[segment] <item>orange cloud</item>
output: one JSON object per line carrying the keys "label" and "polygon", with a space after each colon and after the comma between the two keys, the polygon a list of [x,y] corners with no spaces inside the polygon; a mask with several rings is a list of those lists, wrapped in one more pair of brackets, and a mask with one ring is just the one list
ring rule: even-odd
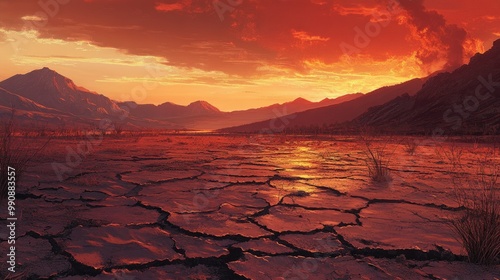
{"label": "orange cloud", "polygon": [[330,40],[330,38],[323,37],[319,36],[312,36],[308,34],[308,33],[304,31],[300,31],[292,30],[292,33],[293,37],[303,42],[313,43],[314,42],[325,42]]}
{"label": "orange cloud", "polygon": [[[261,69],[278,68],[293,72],[305,73],[310,70],[304,61],[317,60],[327,64],[340,62],[343,53],[339,45],[344,42],[352,44],[356,34],[355,27],[364,29],[367,23],[375,23],[371,15],[385,8],[388,0],[340,0],[336,1],[318,0],[273,1],[245,0],[225,14],[225,21],[221,22],[213,6],[213,0],[74,0],[61,7],[59,13],[49,19],[49,23],[38,29],[40,38],[51,38],[69,41],[84,40],[98,46],[115,48],[131,55],[148,55],[163,58],[167,65],[207,71],[218,71],[232,75],[255,77],[268,74]],[[480,19],[500,12],[499,4],[491,5],[479,5],[474,9],[475,21],[461,15],[460,20],[466,21],[467,32],[462,47],[467,44],[461,52],[451,55],[454,38],[450,38],[450,34],[460,35],[464,25],[457,25],[457,30],[421,27],[410,13],[405,14],[407,20],[399,22],[395,19],[377,35],[370,39],[370,43],[361,53],[379,62],[394,57],[409,57],[416,53],[421,59],[422,65],[428,62],[434,69],[443,66],[448,60],[461,61],[474,49],[478,49],[473,39],[490,43],[498,30],[493,21],[484,32],[482,28],[489,18]],[[24,1],[0,1],[0,19],[0,25],[7,30],[22,30],[26,21],[34,20],[33,16],[42,9],[36,2]],[[468,14],[471,3],[465,0],[454,0],[462,5],[468,5],[463,13]],[[454,25],[445,22],[451,13],[445,17],[441,16],[447,26]],[[425,12],[434,13],[434,9],[423,8]],[[220,0],[230,4],[235,1]],[[469,30],[475,31],[469,36]],[[409,0],[399,0],[403,3]]]}
{"label": "orange cloud", "polygon": [[344,6],[337,4],[335,4],[332,8],[332,10],[339,14],[343,16],[354,15],[370,16],[377,12],[377,8],[375,7],[368,7],[360,5],[354,6]]}
{"label": "orange cloud", "polygon": [[159,11],[167,12],[174,11],[179,11],[184,9],[186,7],[181,3],[176,3],[170,4],[162,3],[158,3],[155,7],[156,10]]}

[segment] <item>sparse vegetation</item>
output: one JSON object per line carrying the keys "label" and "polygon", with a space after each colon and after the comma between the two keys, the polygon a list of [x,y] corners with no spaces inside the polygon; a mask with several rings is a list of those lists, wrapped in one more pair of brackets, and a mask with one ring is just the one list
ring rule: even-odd
{"label": "sparse vegetation", "polygon": [[375,138],[366,134],[362,134],[362,141],[365,146],[364,154],[366,155],[364,160],[367,167],[369,176],[374,182],[381,183],[386,183],[392,180],[390,173],[389,165],[390,161],[391,155],[387,153],[387,142],[377,147],[374,143],[375,142]]}
{"label": "sparse vegetation", "polygon": [[15,168],[16,180],[19,180],[26,168],[28,163],[46,146],[47,142],[38,147],[33,147],[33,143],[28,142],[29,136],[16,135],[14,124],[15,111],[13,110],[9,118],[0,129],[1,129],[0,134],[0,199],[7,197],[8,191],[8,180],[7,171],[9,167]]}
{"label": "sparse vegetation", "polygon": [[410,155],[414,155],[419,145],[419,142],[415,139],[413,139],[409,137],[410,138],[404,138],[403,141],[404,150]]}
{"label": "sparse vegetation", "polygon": [[459,149],[454,148],[446,154],[452,164],[453,183],[456,201],[465,210],[459,215],[451,219],[450,223],[467,253],[469,262],[485,265],[491,265],[500,263],[500,195],[499,184],[500,166],[495,162],[495,158],[499,154],[494,147],[492,152],[489,152],[477,159],[475,163],[475,167],[470,167],[462,163],[463,152]]}
{"label": "sparse vegetation", "polygon": [[115,124],[114,122],[113,128],[114,126],[114,130],[112,132],[114,135],[119,136],[123,134],[124,130],[124,125],[125,124],[116,122]]}

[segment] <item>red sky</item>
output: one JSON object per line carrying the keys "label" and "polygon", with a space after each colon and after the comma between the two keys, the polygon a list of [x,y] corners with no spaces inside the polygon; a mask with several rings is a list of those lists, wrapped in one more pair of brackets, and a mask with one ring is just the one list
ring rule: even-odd
{"label": "red sky", "polygon": [[[184,105],[196,100],[205,100],[224,110],[241,109],[288,101],[300,97],[315,100],[356,92],[367,92],[382,86],[397,83],[442,69],[451,70],[468,61],[472,54],[490,48],[494,40],[500,38],[500,0],[364,0],[157,0],[41,0],[49,6],[38,5],[38,1],[16,1],[0,0],[0,40],[1,62],[0,80],[16,74],[47,66],[71,78],[78,84],[118,100],[133,100],[140,103],[160,103],[168,101]],[[146,89],[141,95],[135,94],[138,88]]]}

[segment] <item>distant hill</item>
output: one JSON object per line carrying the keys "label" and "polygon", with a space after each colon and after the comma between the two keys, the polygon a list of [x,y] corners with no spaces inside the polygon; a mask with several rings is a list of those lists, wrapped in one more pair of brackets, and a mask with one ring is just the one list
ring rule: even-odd
{"label": "distant hill", "polygon": [[197,101],[192,103],[187,106],[183,106],[179,105],[169,102],[164,103],[160,105],[146,104],[138,104],[134,102],[122,102],[117,104],[122,105],[127,105],[130,109],[130,115],[140,118],[146,118],[160,120],[167,120],[173,118],[181,118],[197,116],[205,116],[216,115],[221,113],[219,109],[205,101]]}
{"label": "distant hill", "polygon": [[62,112],[49,108],[37,103],[32,100],[18,95],[10,92],[0,87],[0,106],[6,110],[10,110],[13,108],[17,109],[15,110],[31,111],[43,113],[62,114]]}
{"label": "distant hill", "polygon": [[6,90],[33,101],[48,108],[52,108],[62,112],[69,113],[73,115],[88,118],[99,118],[123,114],[123,110],[118,107],[116,103],[103,95],[98,94],[81,87],[76,86],[73,81],[48,68],[44,68],[39,70],[35,70],[26,74],[19,74],[0,82],[0,87]]}
{"label": "distant hill", "polygon": [[352,122],[350,126],[370,126],[385,130],[401,132],[436,133],[452,134],[459,133],[500,133],[500,40],[497,40],[491,49],[483,54],[476,54],[467,65],[462,66],[451,73],[441,73],[429,79],[415,96],[404,95],[380,106],[373,108]]}
{"label": "distant hill", "polygon": [[116,124],[123,122],[121,125],[132,127],[179,128],[179,126],[166,122],[160,122],[156,120],[138,119],[131,117],[122,122],[120,117],[126,113],[117,103],[103,95],[95,93],[74,84],[72,80],[48,68],[44,68],[24,74],[19,74],[0,82],[0,118],[8,118],[14,108],[16,115],[16,121],[22,123],[29,130],[29,125],[42,126],[50,128],[73,127],[96,127],[101,119],[105,118]]}
{"label": "distant hill", "polygon": [[[182,120],[186,126],[202,129],[218,129],[230,126],[234,126],[251,123],[273,118],[285,114],[291,114],[334,104],[338,104],[359,98],[362,94],[360,92],[356,94],[349,94],[333,99],[325,99],[319,102],[312,102],[302,98],[298,98],[290,102],[286,102],[281,104],[274,104],[269,106],[258,108],[230,112],[204,117],[197,117],[187,118]],[[171,120],[172,122],[176,122],[175,120]]]}
{"label": "distant hill", "polygon": [[[470,63],[461,67],[450,73],[439,73],[423,79],[415,79],[396,85],[383,87],[366,94],[348,94],[335,99],[325,99],[319,102],[312,102],[302,98],[298,98],[290,102],[246,110],[223,112],[205,101],[197,101],[185,106],[168,102],[158,105],[114,101],[105,96],[75,85],[72,80],[48,68],[38,69],[25,74],[19,74],[0,82],[0,118],[6,118],[14,108],[17,118],[24,123],[36,122],[48,126],[95,126],[101,119],[106,118],[120,125],[138,128],[195,129],[203,130],[216,129],[221,132],[257,132],[265,130],[274,130],[279,126],[279,131],[296,132],[304,132],[326,128],[330,131],[341,129],[358,129],[362,127],[372,127],[380,131],[404,133],[431,133],[438,131],[449,134],[474,133],[500,133],[500,40],[497,40],[491,49],[483,54],[477,54],[471,58]],[[131,111],[126,115],[126,109]],[[119,118],[125,114],[125,119]]]}
{"label": "distant hill", "polygon": [[[281,120],[286,119],[286,123],[283,123],[283,128],[290,131],[310,128],[308,127],[328,126],[350,121],[364,113],[371,107],[383,104],[393,99],[406,93],[413,96],[421,88],[426,79],[414,79],[397,85],[384,87],[363,95],[352,100],[333,105],[309,110],[286,116]],[[282,123],[279,118],[239,126],[226,128],[219,131],[224,132],[256,132],[269,129],[270,123]]]}
{"label": "distant hill", "polygon": [[15,115],[17,124],[25,127],[30,125],[42,127],[47,125],[61,127],[66,123],[70,123],[76,120],[81,121],[78,117],[50,108],[48,108],[29,99],[10,92],[0,87],[0,119],[5,119],[10,118],[12,114],[12,110],[15,110]]}
{"label": "distant hill", "polygon": [[[94,126],[105,117],[118,124],[132,128],[197,129],[201,130],[218,129],[222,132],[257,132],[278,127],[289,132],[302,132],[326,127],[330,129],[354,129],[362,127],[372,127],[379,131],[385,131],[403,133],[432,133],[437,130],[450,134],[500,132],[500,53],[500,39],[489,50],[483,54],[478,54],[471,58],[470,63],[461,67],[450,73],[438,73],[425,79],[415,79],[396,85],[384,87],[366,94],[357,93],[345,95],[335,99],[325,99],[319,102],[312,102],[302,98],[298,98],[292,101],[258,108],[228,112],[224,112],[205,101],[197,101],[185,106],[168,102],[158,105],[114,101],[105,96],[75,85],[72,80],[48,68],[38,69],[25,74],[19,74],[0,82],[0,118],[6,118],[14,108],[17,118],[22,122],[58,127],[71,126]],[[119,118],[125,113],[124,106],[131,111],[125,119]]]}
{"label": "distant hill", "polygon": [[126,106],[130,111],[130,117],[132,118],[144,120],[152,120],[161,123],[166,122],[178,128],[183,129],[203,130],[210,129],[210,120],[208,123],[207,127],[193,125],[190,120],[194,119],[201,120],[209,120],[215,117],[223,115],[224,113],[214,106],[205,101],[197,101],[185,106],[179,105],[169,102],[158,105],[148,104],[138,104],[131,101],[118,103],[121,106]]}
{"label": "distant hill", "polygon": [[170,102],[164,103],[160,105],[142,104],[137,104],[134,102],[128,102],[118,103],[121,105],[126,105],[131,108],[131,115],[138,118],[144,118],[168,121],[187,128],[205,130],[212,130],[234,125],[240,125],[272,118],[284,112],[287,114],[344,102],[355,99],[363,95],[361,93],[345,95],[335,99],[325,99],[319,102],[312,102],[302,98],[298,98],[292,101],[281,104],[275,104],[265,107],[229,112],[222,112],[212,105],[205,101],[197,101],[185,106],[174,104]]}
{"label": "distant hill", "polygon": [[[72,80],[46,67],[23,74],[19,74],[0,82],[0,117],[4,118],[10,115],[11,110],[15,109],[19,120],[28,123],[38,123],[42,125],[54,127],[95,126],[100,120],[105,118],[123,127],[136,128],[194,129],[204,130],[220,128],[233,125],[239,125],[274,117],[278,114],[296,112],[343,102],[357,98],[362,94],[352,94],[343,96],[336,99],[325,99],[319,102],[311,102],[302,98],[282,104],[275,104],[260,108],[230,112],[222,112],[217,108],[205,101],[197,101],[185,106],[167,102],[160,105],[144,104],[138,104],[134,102],[116,102],[101,94],[96,93],[74,84]],[[120,117],[126,115],[125,119]]]}

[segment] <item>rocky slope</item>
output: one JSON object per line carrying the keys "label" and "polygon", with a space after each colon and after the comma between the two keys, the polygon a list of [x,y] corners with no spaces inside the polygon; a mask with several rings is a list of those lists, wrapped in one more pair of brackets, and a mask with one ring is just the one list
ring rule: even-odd
{"label": "rocky slope", "polygon": [[220,131],[227,132],[257,132],[271,129],[280,132],[273,127],[275,126],[281,127],[280,131],[285,129],[290,130],[313,127],[314,126],[332,125],[352,120],[367,111],[369,107],[380,105],[406,93],[411,94],[415,94],[421,87],[426,79],[414,79],[398,85],[383,87],[353,100],[334,105],[313,109],[294,114],[284,114],[265,121],[234,127],[223,129]]}
{"label": "rocky slope", "polygon": [[19,74],[0,82],[0,87],[18,95],[26,98],[46,107],[55,109],[59,111],[82,117],[90,118],[112,116],[123,114],[123,110],[114,102],[103,95],[98,94],[81,87],[76,86],[73,81],[48,68],[44,68],[39,70],[35,70],[26,74]]}
{"label": "rocky slope", "polygon": [[376,127],[382,129],[409,132],[416,132],[440,134],[473,133],[498,133],[500,124],[500,40],[497,40],[489,51],[483,54],[478,54],[471,58],[470,63],[461,67],[450,73],[439,74],[427,81],[419,92],[413,96],[402,96],[390,102],[372,109],[355,120],[351,125],[355,126],[364,125]]}

